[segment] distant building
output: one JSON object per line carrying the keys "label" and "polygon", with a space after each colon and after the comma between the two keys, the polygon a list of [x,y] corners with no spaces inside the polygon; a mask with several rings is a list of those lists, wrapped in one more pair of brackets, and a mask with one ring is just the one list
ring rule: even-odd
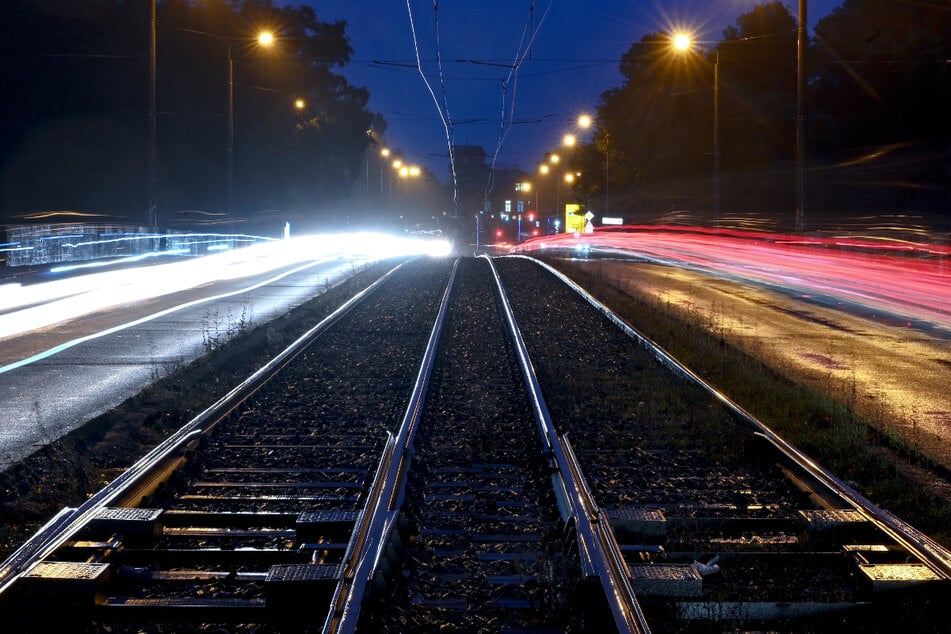
{"label": "distant building", "polygon": [[455,168],[455,181],[457,189],[459,216],[464,217],[470,217],[474,214],[484,210],[485,192],[490,180],[491,168],[487,163],[485,150],[481,146],[469,145],[453,146],[453,157]]}
{"label": "distant building", "polygon": [[499,243],[513,243],[530,236],[537,214],[536,194],[533,186],[523,186],[530,178],[522,169],[508,167],[491,169],[485,151],[481,146],[465,145],[454,147],[453,152],[456,174],[459,218],[477,218],[478,235],[475,242],[480,245]]}

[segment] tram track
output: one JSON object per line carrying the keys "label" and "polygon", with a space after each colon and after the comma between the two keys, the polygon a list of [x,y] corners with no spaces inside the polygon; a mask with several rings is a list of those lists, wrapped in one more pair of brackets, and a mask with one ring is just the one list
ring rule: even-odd
{"label": "tram track", "polygon": [[465,258],[458,261],[421,260],[403,264],[336,312],[82,507],[62,512],[0,567],[0,611],[25,631],[82,622],[84,631],[202,632],[215,623],[231,631],[611,631],[718,631],[733,627],[765,627],[778,631],[813,631],[834,625],[865,631],[914,618],[924,627],[943,613],[937,598],[948,590],[948,552],[837,481],[681,367],[536,263],[520,258]]}

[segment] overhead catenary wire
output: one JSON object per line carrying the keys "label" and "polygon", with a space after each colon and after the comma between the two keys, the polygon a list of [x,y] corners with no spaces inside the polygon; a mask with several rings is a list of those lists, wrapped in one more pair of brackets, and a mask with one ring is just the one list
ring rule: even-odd
{"label": "overhead catenary wire", "polygon": [[450,161],[450,171],[453,182],[453,202],[455,206],[458,202],[456,183],[456,175],[454,161],[454,129],[452,119],[450,113],[441,53],[439,30],[439,17],[438,13],[439,5],[439,0],[433,0],[434,10],[434,20],[436,51],[436,60],[442,97],[446,115],[445,120],[448,149],[448,154]]}
{"label": "overhead catenary wire", "polygon": [[[526,58],[530,56],[531,49],[555,1],[550,0],[536,28],[534,24],[534,18],[535,0],[531,0],[529,8],[529,15],[522,32],[522,36],[508,74],[501,86],[501,109],[499,131],[495,150],[490,164],[489,177],[485,193],[487,199],[494,186],[494,176],[496,163],[501,149],[514,121],[518,78],[519,71]],[[505,103],[510,83],[512,91],[510,107]]]}
{"label": "overhead catenary wire", "polygon": [[454,203],[458,202],[458,188],[453,151],[453,132],[448,110],[448,103],[442,69],[438,32],[438,8],[439,0],[433,0],[434,12],[436,19],[436,45],[437,53],[436,57],[439,70],[440,81],[445,105],[441,105],[423,69],[416,30],[415,20],[410,0],[406,0],[408,14],[416,59],[416,67],[424,83],[434,102],[445,132],[450,161],[450,169],[453,181],[453,195]]}
{"label": "overhead catenary wire", "polygon": [[[525,60],[530,58],[531,48],[554,3],[550,0],[537,26],[534,22],[535,0],[530,0],[529,15],[521,35],[512,63],[496,63],[473,59],[466,60],[456,59],[451,61],[496,66],[508,69],[508,73],[502,84],[501,107],[497,142],[490,161],[488,181],[486,185],[485,195],[486,199],[493,188],[495,167],[509,130],[515,121],[515,110],[518,73]],[[432,99],[445,132],[452,180],[454,204],[458,205],[459,199],[454,147],[454,123],[449,112],[449,96],[447,91],[439,33],[439,0],[433,0],[435,39],[435,60],[442,99],[437,96],[435,88],[424,70],[416,23],[411,0],[405,0],[415,55],[415,67]],[[414,65],[392,62],[381,62],[375,60],[373,64],[412,67]]]}

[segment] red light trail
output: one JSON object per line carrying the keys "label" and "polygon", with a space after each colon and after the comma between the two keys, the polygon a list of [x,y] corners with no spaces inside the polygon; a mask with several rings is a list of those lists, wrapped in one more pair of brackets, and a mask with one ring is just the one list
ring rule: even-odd
{"label": "red light trail", "polygon": [[951,330],[951,245],[920,243],[862,237],[818,237],[677,226],[628,226],[621,230],[604,230],[578,235],[562,234],[529,240],[512,248],[512,253],[533,253],[556,250],[586,251],[645,259],[654,262],[692,269],[745,282],[772,286],[807,295],[829,296],[876,310],[924,321]]}

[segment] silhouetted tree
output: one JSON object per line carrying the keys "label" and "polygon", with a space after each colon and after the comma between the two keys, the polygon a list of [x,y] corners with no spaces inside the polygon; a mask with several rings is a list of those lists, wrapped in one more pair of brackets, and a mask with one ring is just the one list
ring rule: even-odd
{"label": "silhouetted tree", "polygon": [[[344,22],[322,22],[311,7],[278,6],[271,0],[157,0],[157,126],[159,214],[162,221],[179,218],[181,211],[225,212],[227,205],[228,51],[234,62],[235,142],[235,211],[242,216],[273,208],[312,214],[350,193],[361,176],[369,142],[367,129],[386,130],[382,118],[367,110],[368,91],[350,85],[338,70],[348,63],[352,54]],[[0,102],[0,209],[7,217],[44,208],[107,212],[133,222],[143,222],[147,205],[148,85],[149,70],[148,3],[141,0],[8,0],[0,5],[0,22],[17,26],[0,39],[0,78],[6,95]],[[278,39],[268,50],[252,44],[257,29],[272,28]],[[303,100],[304,108],[295,108],[295,99]]]}
{"label": "silhouetted tree", "polygon": [[797,78],[797,27],[795,19],[783,3],[774,1],[755,6],[750,12],[740,15],[735,25],[724,29],[724,39],[717,45],[720,69],[721,99],[721,151],[724,168],[765,164],[793,158],[795,154],[796,133],[795,129]]}
{"label": "silhouetted tree", "polygon": [[817,23],[815,30],[817,44],[814,79],[818,131],[823,147],[833,153],[854,153],[857,148],[868,148],[884,144],[916,145],[947,150],[951,141],[951,118],[947,115],[951,102],[951,6],[946,2],[903,2],[895,0],[845,0],[841,6]]}
{"label": "silhouetted tree", "polygon": [[[637,179],[662,177],[685,172],[693,172],[706,166],[710,151],[712,108],[712,74],[706,64],[690,64],[670,47],[669,35],[658,33],[645,36],[628,50],[622,58],[620,68],[625,80],[621,87],[607,91],[602,96],[597,115],[598,128],[594,136],[600,148],[599,154],[582,154],[595,163],[585,165],[585,170],[602,175],[605,153],[610,155],[612,181],[621,187],[632,184]],[[585,179],[592,185],[602,179]]]}

